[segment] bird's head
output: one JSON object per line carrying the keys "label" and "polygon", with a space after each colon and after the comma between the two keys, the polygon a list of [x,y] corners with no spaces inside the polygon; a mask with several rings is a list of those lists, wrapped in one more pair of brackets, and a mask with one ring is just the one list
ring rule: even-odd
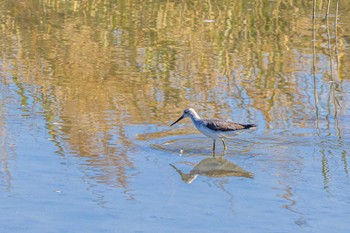
{"label": "bird's head", "polygon": [[197,115],[197,114],[194,109],[190,108],[188,108],[184,110],[183,114],[180,118],[170,125],[171,126],[172,126],[178,122],[185,118],[190,117]]}

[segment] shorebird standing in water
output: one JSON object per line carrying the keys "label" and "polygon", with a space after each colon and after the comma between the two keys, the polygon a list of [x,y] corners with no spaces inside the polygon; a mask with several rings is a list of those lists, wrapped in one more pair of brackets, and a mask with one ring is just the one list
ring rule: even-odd
{"label": "shorebird standing in water", "polygon": [[181,120],[187,117],[190,117],[193,123],[198,130],[203,134],[208,137],[213,139],[213,153],[215,153],[215,143],[217,139],[221,139],[224,147],[224,151],[226,151],[226,145],[224,140],[228,135],[234,131],[239,130],[248,129],[257,126],[254,124],[246,124],[236,123],[219,119],[201,119],[193,108],[186,109],[181,117],[169,126],[172,126]]}

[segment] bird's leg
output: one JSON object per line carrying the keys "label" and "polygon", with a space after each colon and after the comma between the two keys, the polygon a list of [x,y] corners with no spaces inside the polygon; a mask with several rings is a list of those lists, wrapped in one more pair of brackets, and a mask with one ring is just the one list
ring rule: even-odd
{"label": "bird's leg", "polygon": [[225,152],[227,148],[223,138],[221,138],[224,148],[224,150]]}
{"label": "bird's leg", "polygon": [[214,138],[213,143],[213,154],[215,157],[215,144],[216,140]]}

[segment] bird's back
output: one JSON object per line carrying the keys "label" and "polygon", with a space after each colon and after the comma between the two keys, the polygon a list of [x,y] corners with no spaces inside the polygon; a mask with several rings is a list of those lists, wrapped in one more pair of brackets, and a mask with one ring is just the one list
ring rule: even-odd
{"label": "bird's back", "polygon": [[203,119],[203,123],[210,129],[215,131],[219,131],[223,132],[240,130],[247,129],[254,127],[256,127],[256,125],[254,124],[244,124],[231,122],[218,119]]}

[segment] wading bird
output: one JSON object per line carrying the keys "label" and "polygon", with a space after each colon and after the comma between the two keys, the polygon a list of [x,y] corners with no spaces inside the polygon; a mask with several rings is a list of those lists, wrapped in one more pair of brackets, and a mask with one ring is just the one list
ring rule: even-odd
{"label": "wading bird", "polygon": [[236,123],[219,119],[201,119],[194,109],[189,108],[184,110],[183,114],[180,118],[169,126],[172,126],[181,120],[185,118],[190,117],[193,123],[198,130],[203,134],[208,137],[213,139],[213,152],[215,155],[215,143],[217,139],[221,139],[224,146],[224,151],[226,151],[226,145],[224,140],[228,135],[234,131],[253,128],[257,126],[254,124],[246,124]]}

